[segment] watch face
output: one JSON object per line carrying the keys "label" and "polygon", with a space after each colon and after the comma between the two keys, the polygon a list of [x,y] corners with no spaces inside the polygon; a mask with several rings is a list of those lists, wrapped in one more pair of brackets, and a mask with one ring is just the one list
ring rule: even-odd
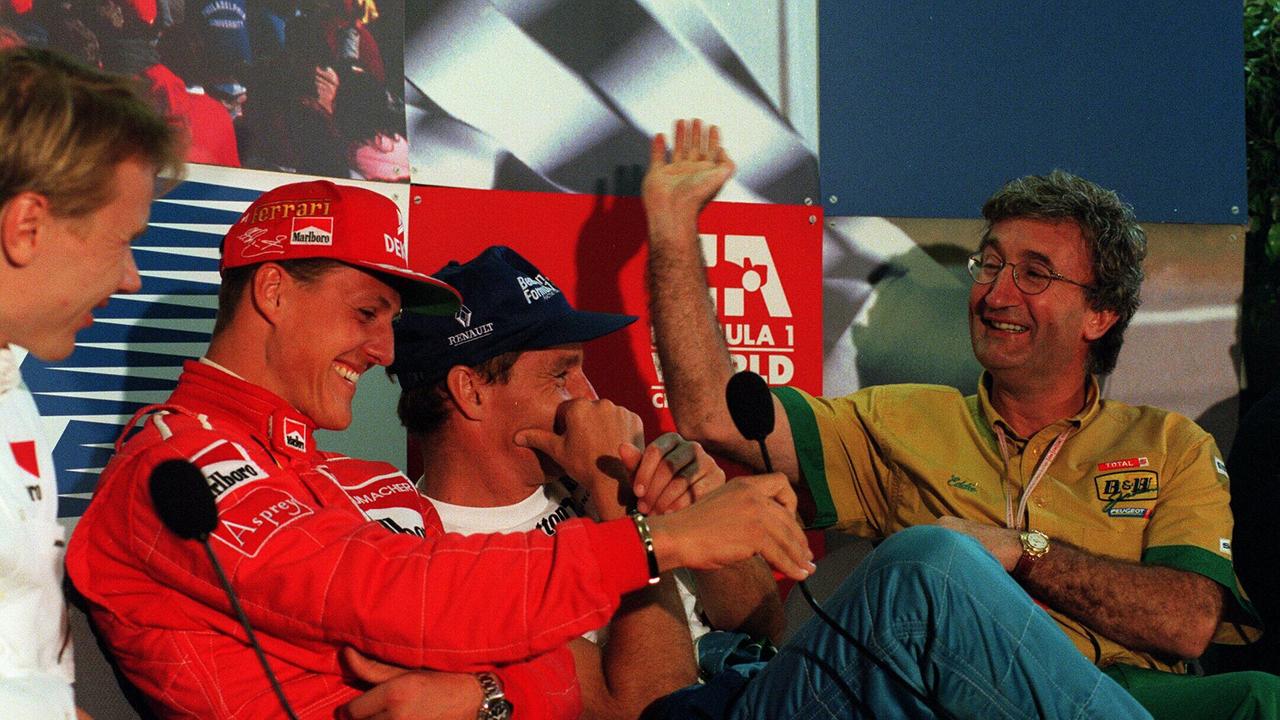
{"label": "watch face", "polygon": [[1048,537],[1038,532],[1031,532],[1026,534],[1026,543],[1029,549],[1034,552],[1042,552],[1047,550],[1049,545]]}
{"label": "watch face", "polygon": [[492,720],[507,720],[511,719],[513,707],[511,703],[504,698],[494,700],[491,704],[488,718]]}

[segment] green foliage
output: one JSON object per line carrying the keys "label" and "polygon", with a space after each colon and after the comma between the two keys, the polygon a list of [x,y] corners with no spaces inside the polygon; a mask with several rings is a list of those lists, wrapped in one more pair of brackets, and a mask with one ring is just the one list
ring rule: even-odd
{"label": "green foliage", "polygon": [[1271,388],[1280,384],[1280,249],[1280,0],[1245,0],[1243,13],[1244,27],[1245,115],[1247,151],[1249,228],[1246,235],[1244,281],[1240,335],[1245,384],[1241,394],[1241,413]]}
{"label": "green foliage", "polygon": [[1280,165],[1276,156],[1280,143],[1280,4],[1280,0],[1244,0],[1244,26],[1246,125],[1248,176],[1248,198],[1251,233],[1261,233],[1259,240],[1265,242],[1265,258],[1270,265],[1280,257],[1280,233],[1271,230],[1280,220]]}

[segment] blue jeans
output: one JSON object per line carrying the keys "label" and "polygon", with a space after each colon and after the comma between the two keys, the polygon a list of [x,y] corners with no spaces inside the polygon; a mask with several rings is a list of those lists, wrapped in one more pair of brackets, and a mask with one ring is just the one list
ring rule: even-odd
{"label": "blue jeans", "polygon": [[892,535],[864,560],[823,607],[835,621],[862,644],[871,657],[816,617],[810,620],[775,657],[754,674],[729,670],[705,685],[685,689],[655,704],[656,716],[777,720],[845,718],[979,718],[985,720],[1051,718],[1151,718],[1125,690],[1085,659],[1044,611],[1040,609],[976,540],[936,526],[918,526]]}

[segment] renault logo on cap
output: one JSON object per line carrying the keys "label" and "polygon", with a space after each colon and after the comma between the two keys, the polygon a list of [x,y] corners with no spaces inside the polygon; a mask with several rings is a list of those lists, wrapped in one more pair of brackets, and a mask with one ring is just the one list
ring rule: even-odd
{"label": "renault logo on cap", "polygon": [[472,320],[472,311],[465,304],[459,306],[459,308],[454,315],[454,319],[464,328],[469,328]]}

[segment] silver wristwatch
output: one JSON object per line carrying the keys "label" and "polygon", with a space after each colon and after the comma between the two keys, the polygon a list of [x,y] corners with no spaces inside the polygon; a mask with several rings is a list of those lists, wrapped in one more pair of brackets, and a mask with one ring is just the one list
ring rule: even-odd
{"label": "silver wristwatch", "polygon": [[513,712],[513,704],[506,699],[500,678],[494,672],[480,672],[475,675],[483,692],[484,698],[477,714],[477,720],[510,720]]}

